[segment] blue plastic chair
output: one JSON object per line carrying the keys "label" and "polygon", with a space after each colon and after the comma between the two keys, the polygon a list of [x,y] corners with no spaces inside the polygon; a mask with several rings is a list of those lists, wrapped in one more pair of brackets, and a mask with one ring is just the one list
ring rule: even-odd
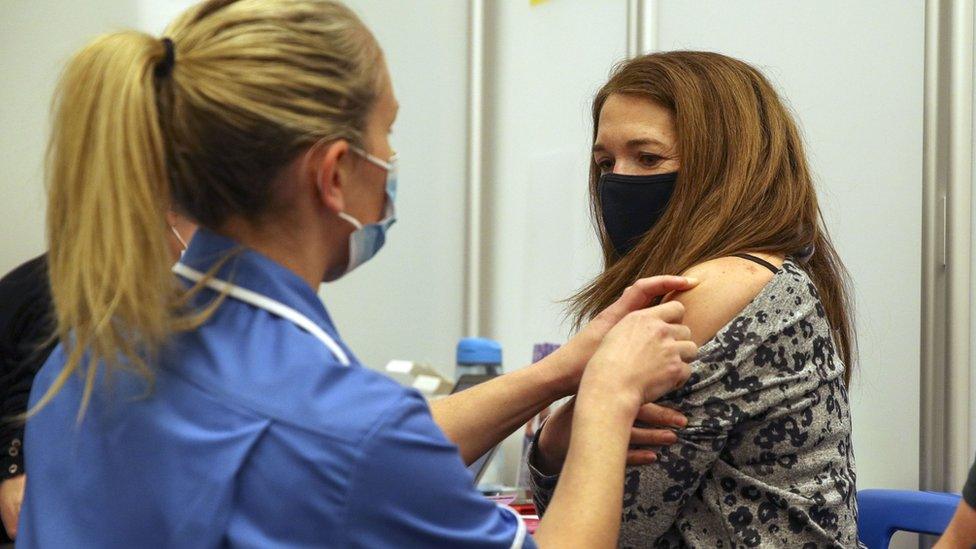
{"label": "blue plastic chair", "polygon": [[962,496],[954,494],[900,490],[869,489],[858,491],[857,496],[859,509],[858,530],[859,539],[870,549],[888,549],[890,540],[896,531],[900,531],[936,535],[942,534],[950,521]]}

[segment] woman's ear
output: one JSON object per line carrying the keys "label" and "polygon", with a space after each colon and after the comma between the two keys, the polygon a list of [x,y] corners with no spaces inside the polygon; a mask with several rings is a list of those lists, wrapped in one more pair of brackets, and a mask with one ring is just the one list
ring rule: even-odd
{"label": "woman's ear", "polygon": [[317,160],[309,163],[310,176],[314,182],[316,192],[315,195],[321,205],[330,210],[337,213],[345,210],[344,195],[349,174],[349,166],[348,157],[350,153],[349,143],[345,140],[338,140],[325,146],[325,150],[319,155]]}

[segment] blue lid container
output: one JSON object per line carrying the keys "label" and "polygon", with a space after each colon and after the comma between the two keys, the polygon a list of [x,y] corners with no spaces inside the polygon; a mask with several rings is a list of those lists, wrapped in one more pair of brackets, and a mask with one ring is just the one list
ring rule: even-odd
{"label": "blue lid container", "polygon": [[502,347],[498,342],[490,339],[484,338],[469,337],[461,339],[457,345],[456,354],[456,364],[461,365],[496,364],[502,364]]}

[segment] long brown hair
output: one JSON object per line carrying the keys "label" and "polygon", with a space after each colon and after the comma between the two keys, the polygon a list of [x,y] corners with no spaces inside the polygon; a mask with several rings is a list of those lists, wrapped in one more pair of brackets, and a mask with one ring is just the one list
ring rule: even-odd
{"label": "long brown hair", "polygon": [[145,378],[151,388],[154,374],[150,358],[173,331],[199,325],[209,311],[186,312],[179,306],[189,298],[177,288],[167,253],[165,211],[171,205],[206,227],[217,229],[232,215],[256,222],[276,206],[273,188],[276,176],[286,164],[316,143],[340,138],[361,145],[367,117],[377,96],[383,62],[379,45],[354,12],[333,0],[212,0],[193,6],[165,31],[171,44],[142,32],[126,31],[97,38],[73,57],[61,78],[54,105],[54,122],[47,155],[49,271],[59,338],[67,351],[67,363],[34,411],[49,401],[72,375],[82,370],[86,378],[81,413],[90,397],[100,360],[108,370],[125,369]]}
{"label": "long brown hair", "polygon": [[766,78],[755,68],[739,60],[712,52],[674,51],[642,56],[620,64],[594,99],[592,110],[594,142],[603,105],[611,94],[631,94],[659,104],[673,113],[680,166],[674,193],[663,216],[626,257],[619,257],[608,237],[602,216],[598,188],[600,169],[591,159],[590,180],[591,207],[604,254],[605,270],[572,298],[571,312],[579,325],[609,305],[636,279],[649,275],[679,273],[703,262],[741,252],[760,252],[793,255],[813,249],[813,255],[802,265],[816,286],[846,368],[844,380],[849,381],[856,351],[849,277],[825,229],[799,131],[792,117]]}

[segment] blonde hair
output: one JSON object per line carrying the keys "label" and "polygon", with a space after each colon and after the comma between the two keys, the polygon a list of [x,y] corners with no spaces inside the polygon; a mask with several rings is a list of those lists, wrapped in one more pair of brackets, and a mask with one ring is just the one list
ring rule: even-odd
{"label": "blonde hair", "polygon": [[600,168],[591,158],[590,185],[591,207],[603,249],[605,270],[572,298],[571,310],[577,326],[608,306],[637,278],[660,274],[678,274],[702,262],[742,252],[762,252],[801,256],[813,249],[803,267],[814,282],[845,366],[845,381],[849,381],[857,352],[849,276],[832,243],[822,217],[799,131],[790,113],[766,78],[755,68],[739,60],[716,53],[695,51],[672,51],[641,56],[620,64],[594,99],[592,110],[595,140],[604,103],[613,93],[642,97],[669,110],[674,117],[680,166],[674,194],[663,216],[626,256],[619,256],[606,231],[599,195]]}
{"label": "blonde hair", "polygon": [[192,328],[205,320],[206,314],[189,315],[183,305],[188,297],[172,276],[166,242],[165,210],[172,206],[208,228],[218,228],[232,216],[257,221],[278,208],[272,182],[286,164],[317,142],[342,139],[361,144],[368,114],[375,103],[383,59],[379,45],[358,17],[341,3],[329,0],[211,0],[189,9],[168,28],[165,35],[173,41],[175,61],[166,72],[156,70],[168,53],[161,39],[132,30],[98,37],[73,57],[61,78],[54,105],[55,116],[47,156],[49,270],[58,335],[68,357],[65,366],[34,411],[48,402],[76,372],[86,376],[80,414],[91,397],[99,362],[109,371],[128,370],[153,383],[152,356],[175,330]]}

